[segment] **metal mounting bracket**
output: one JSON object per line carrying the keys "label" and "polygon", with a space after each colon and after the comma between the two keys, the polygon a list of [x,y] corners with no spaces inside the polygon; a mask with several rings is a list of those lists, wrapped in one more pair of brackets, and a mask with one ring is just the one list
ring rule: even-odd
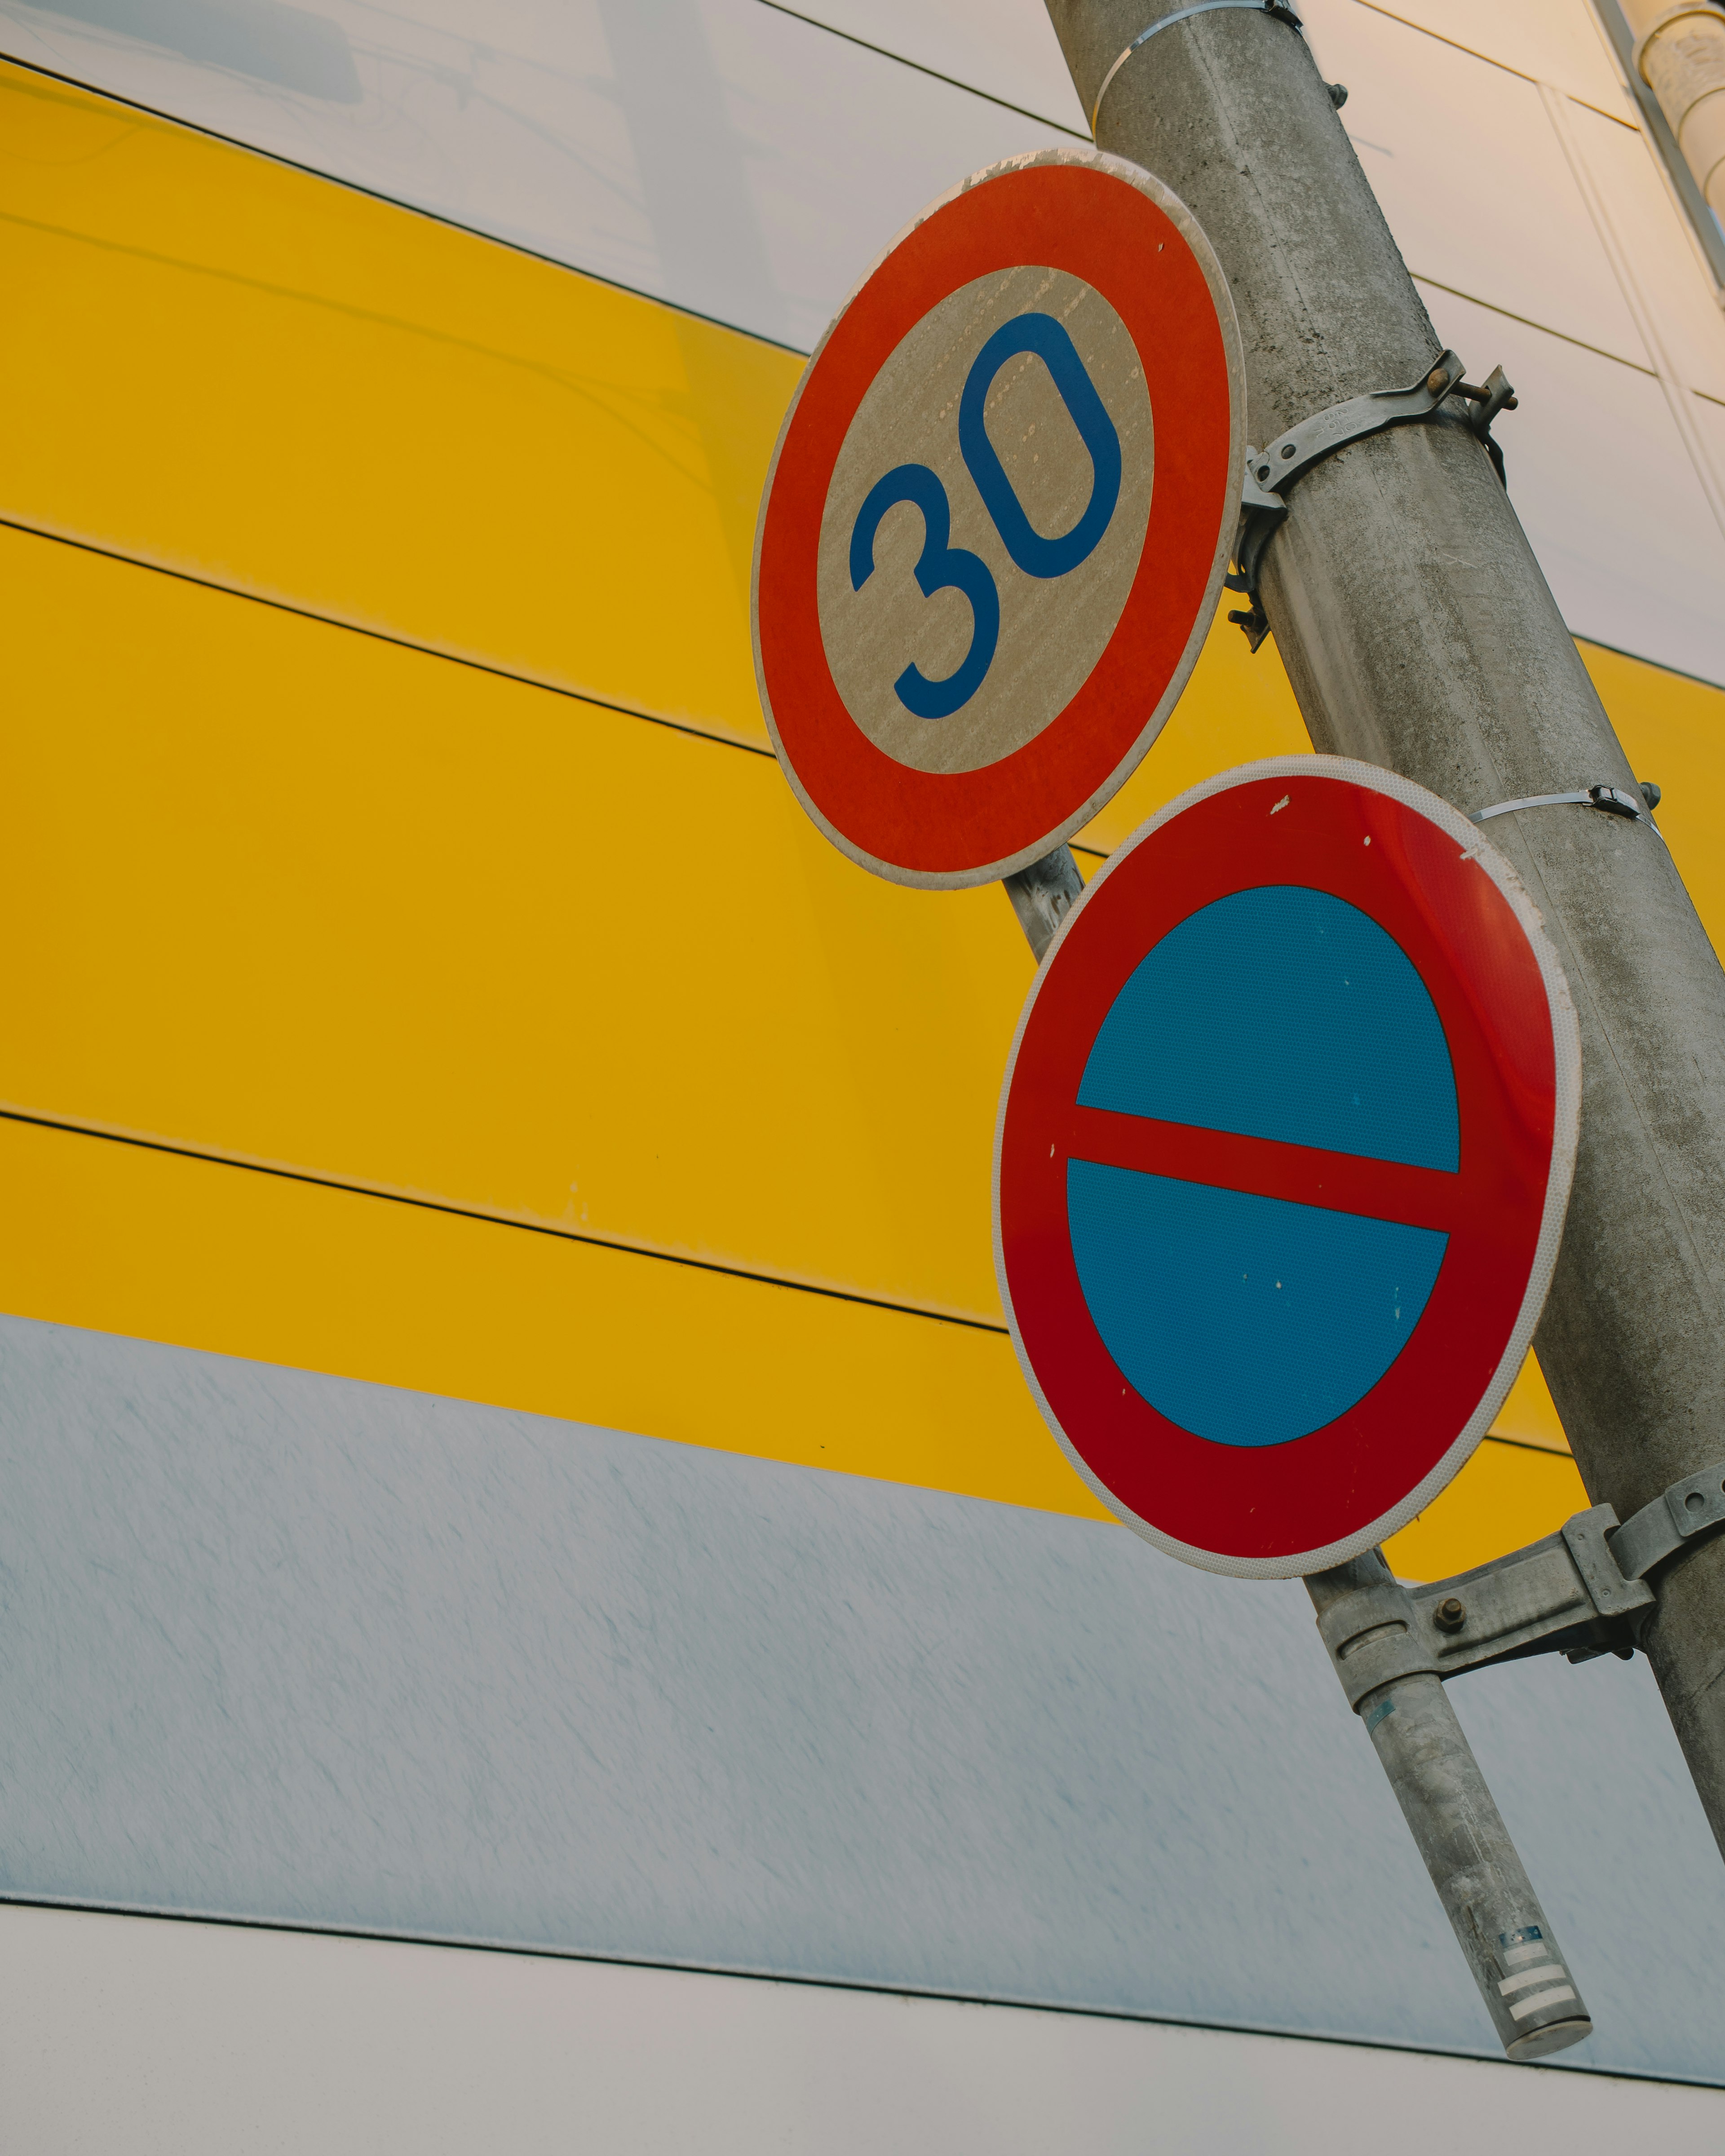
{"label": "metal mounting bracket", "polygon": [[1633,1653],[1639,1626],[1657,1599],[1645,1576],[1696,1538],[1725,1527],[1725,1460],[1679,1481],[1620,1526],[1612,1507],[1600,1504],[1575,1516],[1557,1533],[1487,1564],[1446,1579],[1408,1589],[1388,1577],[1332,1602],[1317,1623],[1349,1704],[1358,1712],[1382,1687],[1420,1672],[1446,1679],[1465,1671],[1540,1654],[1560,1653],[1577,1663],[1610,1652],[1625,1659]]}
{"label": "metal mounting bracket", "polygon": [[1342,402],[1307,418],[1260,450],[1247,447],[1234,573],[1226,578],[1227,588],[1248,595],[1250,609],[1231,612],[1228,619],[1245,631],[1251,650],[1258,649],[1269,629],[1258,593],[1258,572],[1265,547],[1287,513],[1286,490],[1312,465],[1348,444],[1399,424],[1430,420],[1454,395],[1470,403],[1469,424],[1487,449],[1501,481],[1505,475],[1501,450],[1490,434],[1491,424],[1501,410],[1516,408],[1517,398],[1501,366],[1480,386],[1464,382],[1465,365],[1453,351],[1446,349],[1420,379],[1406,388],[1374,392]]}

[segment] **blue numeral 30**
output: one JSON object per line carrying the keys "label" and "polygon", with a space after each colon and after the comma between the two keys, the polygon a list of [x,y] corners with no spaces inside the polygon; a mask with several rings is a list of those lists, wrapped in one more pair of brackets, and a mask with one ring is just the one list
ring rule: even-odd
{"label": "blue numeral 30", "polygon": [[949,547],[950,504],[939,477],[925,465],[905,465],[889,473],[871,489],[858,515],[850,541],[850,568],[854,589],[859,589],[874,571],[873,546],[879,525],[888,509],[901,502],[911,502],[922,512],[925,541],[913,573],[925,597],[947,588],[957,588],[969,599],[973,616],[973,638],[965,658],[954,674],[931,682],[914,664],[906,667],[893,685],[901,701],[916,716],[932,720],[952,715],[973,696],[992,664],[999,632],[999,604],[997,588],[987,565],[973,552]]}
{"label": "blue numeral 30", "polygon": [[[1117,505],[1122,478],[1122,452],[1117,431],[1064,325],[1048,314],[1032,311],[1009,321],[989,337],[973,362],[960,398],[958,443],[968,469],[1011,560],[1024,572],[1045,580],[1065,576],[1091,556],[1106,531]],[[950,547],[950,504],[940,478],[927,466],[905,464],[888,474],[871,489],[857,516],[849,549],[852,588],[858,590],[873,572],[875,537],[886,511],[901,502],[916,505],[923,516],[925,541],[913,573],[925,597],[949,587],[964,593],[973,616],[972,643],[961,665],[949,676],[932,682],[911,664],[893,685],[900,701],[916,716],[933,721],[955,713],[976,693],[993,662],[1000,629],[998,588],[987,566],[974,552]],[[1034,354],[1043,361],[1092,461],[1092,488],[1085,511],[1070,531],[1050,541],[1033,528],[986,432],[984,413],[988,393],[1004,363],[1019,354]]]}

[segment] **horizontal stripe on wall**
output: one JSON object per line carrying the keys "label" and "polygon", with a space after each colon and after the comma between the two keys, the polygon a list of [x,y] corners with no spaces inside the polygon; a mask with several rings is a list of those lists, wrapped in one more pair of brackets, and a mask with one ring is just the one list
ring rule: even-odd
{"label": "horizontal stripe on wall", "polygon": [[[0,1563],[8,1614],[0,1674],[1,1897],[236,1917],[1081,2007],[1497,2053],[1480,2001],[1368,1741],[1340,1695],[1297,1583],[1219,1580],[1088,1522],[13,1319],[0,1322]],[[1555,1658],[1469,1676],[1457,1703],[1598,2024],[1576,2063],[1718,2078],[1713,1942],[1725,1915],[1725,1881],[1646,1666],[1606,1658],[1574,1670]],[[661,1362],[701,1348],[685,1312],[666,1306]],[[326,1275],[329,1298],[368,1293],[354,1263]],[[839,1389],[858,1377],[834,1355],[815,1382]],[[157,1270],[185,1261],[164,1240]]]}
{"label": "horizontal stripe on wall", "polygon": [[[1041,0],[988,0],[986,23],[957,26],[964,49],[957,69],[914,64],[942,0],[922,0],[892,22],[870,0],[861,38],[842,37],[762,0],[513,0],[505,16],[480,0],[400,0],[384,14],[362,0],[321,0],[317,15],[271,16],[267,34],[210,27],[196,13],[133,16],[131,37],[62,11],[8,10],[0,18],[0,45],[18,59],[651,295],[806,351],[885,241],[966,172],[1089,133]],[[308,79],[306,44],[322,48],[323,94]]]}
{"label": "horizontal stripe on wall", "polygon": [[0,252],[15,331],[0,358],[8,401],[34,413],[0,480],[0,513],[536,678],[764,743],[750,656],[747,602],[756,505],[779,419],[803,363],[796,355],[23,69],[0,64],[0,138],[7,145]]}
{"label": "horizontal stripe on wall", "polygon": [[1103,1515],[1040,1421],[1004,1332],[950,1323],[416,1205],[0,1117],[0,1173],[9,1232],[0,1244],[0,1311],[637,1431],[646,1435],[1099,1518]]}
{"label": "horizontal stripe on wall", "polygon": [[[746,572],[756,489],[796,363],[782,352],[15,69],[0,72],[10,128],[8,243],[42,333],[9,347],[21,408],[47,414],[11,460],[25,516],[80,543],[4,535],[13,680],[12,909],[28,923],[0,1097],[53,1118],[985,1324],[997,1323],[985,1194],[995,1086],[1029,963],[999,895],[898,892],[837,860],[799,817],[762,745],[746,646]],[[1220,625],[1163,741],[1085,839],[1105,850],[1163,799],[1224,764],[1305,744],[1281,668]],[[1725,920],[1725,873],[1708,839],[1725,696],[1615,654],[1588,654],[1640,769],[1666,785],[1666,828],[1708,918]],[[1507,1414],[1499,1428],[1560,1445],[1540,1387],[1532,1420]],[[529,684],[598,682],[609,711]],[[666,716],[714,742],[641,724],[629,711]]]}
{"label": "horizontal stripe on wall", "polygon": [[[336,0],[319,25],[349,71],[350,97],[334,99],[198,58],[196,25],[172,54],[57,16],[10,24],[10,50],[164,112],[703,314],[806,350],[886,239],[964,172],[1069,137],[997,103],[1006,63],[1022,106],[1052,110],[1029,86],[1039,78],[1077,116],[1059,50],[1039,0],[996,0],[985,40],[946,5],[839,11],[836,34],[758,0],[686,0],[674,28],[618,0],[517,8],[504,35],[468,1],[415,23],[412,6],[388,27]],[[1443,341],[1502,359],[1520,388],[1520,411],[1505,423],[1516,503],[1568,620],[1585,634],[1718,680],[1725,675],[1714,591],[1724,570],[1725,332],[1690,239],[1592,23],[1579,23],[1617,120],[1354,0],[1323,0],[1307,27],[1325,66],[1353,86],[1346,123]],[[1545,62],[1563,78],[1563,23],[1541,24]],[[1494,22],[1484,48],[1522,40]],[[1572,444],[1589,439],[1584,480]]]}
{"label": "horizontal stripe on wall", "polygon": [[[11,1231],[0,1245],[0,1309],[21,1316],[632,1430],[663,1438],[1097,1520],[1101,1512],[1034,1410],[1006,1335],[439,1210],[0,1117],[0,1179]],[[1450,1491],[1408,1531],[1409,1558],[1389,1544],[1390,1560],[1409,1578],[1463,1569],[1549,1532],[1586,1502],[1568,1456],[1487,1440]]]}
{"label": "horizontal stripe on wall", "polygon": [[[910,893],[857,870],[819,839],[769,761],[66,546],[0,533],[18,719],[8,737],[7,902],[31,928],[16,952],[0,1098],[26,1112],[742,1270],[999,1325],[988,1236],[988,1170],[996,1086],[1030,962],[999,893]],[[464,1383],[386,1356],[391,1378],[701,1438],[689,1418],[608,1391],[600,1403],[498,1386],[519,1352],[512,1333],[491,1343],[492,1375]],[[1215,752],[1192,698],[1133,788],[1178,787]],[[869,1451],[867,1471],[953,1485],[941,1431],[920,1426],[910,1443]],[[266,1353],[219,1331],[118,1318],[119,1327]],[[1226,630],[1213,667],[1221,688],[1245,670],[1244,644]],[[372,1362],[303,1347],[284,1358],[372,1375]],[[1047,1502],[1018,1471],[976,1486]],[[734,907],[711,903],[739,860],[747,866]],[[1268,733],[1276,707],[1240,703]],[[641,845],[618,843],[634,817]]]}
{"label": "horizontal stripe on wall", "polygon": [[1142,2156],[1150,2117],[1158,2156],[1372,2156],[1391,2117],[1397,2156],[1506,2156],[1556,2143],[1569,2156],[1620,2156],[1627,2146],[1656,2146],[1663,2156],[1716,2156],[1725,2123],[1722,2092],[1618,2076],[1516,2073],[1498,2062],[1104,2016],[266,1929],[0,1907],[0,2061],[13,2133],[28,2149],[124,2148],[129,2156],[231,2156],[234,2148],[363,2156],[389,2148],[439,2156],[505,2148],[514,2156],[567,2156],[576,2119],[582,2146],[643,2156],[757,2156],[762,2148],[843,2156],[1045,2156],[1052,2147],[1080,2147],[1090,2156]]}
{"label": "horizontal stripe on wall", "polygon": [[[18,1107],[997,1323],[988,1181],[998,1087],[1033,961],[999,891],[928,895],[889,884],[847,863],[804,817],[773,761],[58,544],[0,530],[11,694],[0,890],[30,932],[15,960],[0,1099]],[[1144,790],[1215,754],[1199,699]],[[1235,750],[1282,746],[1277,729],[1248,710],[1232,728]],[[1243,668],[1244,644],[1229,630],[1224,667]]]}
{"label": "horizontal stripe on wall", "polygon": [[0,531],[10,687],[0,886],[23,937],[0,1062],[0,1102],[53,1116],[999,1324],[988,1221],[994,1101],[1032,958],[999,890],[932,896],[891,885],[848,864],[804,817],[773,761],[50,542]]}

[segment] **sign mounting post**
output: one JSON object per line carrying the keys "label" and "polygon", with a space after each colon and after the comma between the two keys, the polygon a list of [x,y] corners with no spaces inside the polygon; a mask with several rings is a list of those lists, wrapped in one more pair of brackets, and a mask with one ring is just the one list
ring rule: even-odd
{"label": "sign mounting post", "polygon": [[[1464,817],[1407,779],[1345,759],[1300,757],[1226,772],[1168,805],[1111,858],[1057,930],[1019,1022],[1000,1100],[995,1163],[996,1268],[1015,1347],[1039,1406],[1079,1473],[1120,1520],[1183,1562],[1236,1577],[1305,1577],[1322,1615],[1354,1597],[1362,1640],[1411,1627],[1375,1545],[1409,1522],[1455,1476],[1489,1427],[1526,1355],[1557,1258],[1579,1129],[1581,1066],[1577,1022],[1560,967],[1513,870]],[[1435,1671],[1415,1657],[1356,1700],[1510,2056],[1532,2059],[1584,2038],[1592,2026]]]}

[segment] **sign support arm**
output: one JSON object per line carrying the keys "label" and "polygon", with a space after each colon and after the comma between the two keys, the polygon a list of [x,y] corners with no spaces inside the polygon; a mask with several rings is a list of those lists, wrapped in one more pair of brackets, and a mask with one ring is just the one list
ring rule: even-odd
{"label": "sign support arm", "polygon": [[[1623,1525],[1608,1504],[1574,1515],[1558,1533],[1456,1577],[1410,1589],[1394,1579],[1379,1551],[1307,1578],[1322,1635],[1348,1703],[1363,1720],[1510,2058],[1531,2060],[1583,2039],[1592,2026],[1442,1686],[1448,1678],[1507,1661],[1558,1652],[1575,1664],[1607,1654],[1630,1657],[1658,1601],[1646,1575],[1664,1568],[1688,1543],[1725,1530],[1725,1460],[1672,1486]],[[1541,1960],[1520,1951],[1537,1941],[1548,1948],[1548,1981],[1537,1989],[1525,1979]]]}
{"label": "sign support arm", "polygon": [[1083,893],[1084,884],[1069,846],[1062,845],[1046,856],[1003,880],[1003,885],[1039,966],[1063,918]]}
{"label": "sign support arm", "polygon": [[[1579,2041],[1591,2034],[1592,2021],[1559,1952],[1551,1928],[1439,1676],[1430,1670],[1416,1670],[1373,1686],[1356,1704],[1507,2056],[1513,2061],[1532,2061]],[[1407,1599],[1378,1551],[1307,1578],[1322,1629],[1330,1614],[1347,1604],[1360,1624],[1341,1651],[1394,1637],[1405,1630],[1395,1601]]]}

